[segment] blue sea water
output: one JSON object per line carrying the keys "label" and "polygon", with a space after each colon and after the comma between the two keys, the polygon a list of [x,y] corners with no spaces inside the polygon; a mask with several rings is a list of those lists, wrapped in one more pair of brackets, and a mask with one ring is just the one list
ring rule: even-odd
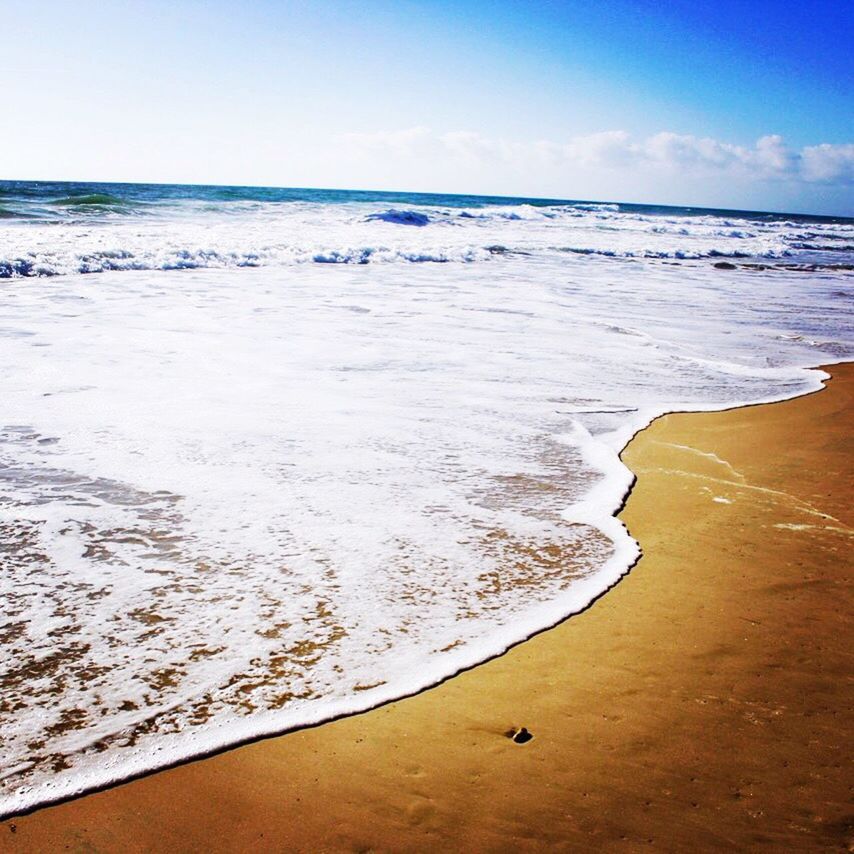
{"label": "blue sea water", "polygon": [[49,205],[115,207],[192,202],[219,202],[242,201],[272,203],[298,202],[320,204],[370,203],[385,206],[400,204],[438,208],[481,208],[489,206],[519,206],[552,207],[573,206],[578,208],[605,209],[615,205],[622,213],[670,216],[694,216],[735,217],[759,221],[796,221],[805,223],[852,224],[852,218],[762,211],[636,204],[553,198],[517,197],[384,191],[215,185],[200,185],[49,181],[0,181],[0,192],[5,210],[22,215],[45,215]]}

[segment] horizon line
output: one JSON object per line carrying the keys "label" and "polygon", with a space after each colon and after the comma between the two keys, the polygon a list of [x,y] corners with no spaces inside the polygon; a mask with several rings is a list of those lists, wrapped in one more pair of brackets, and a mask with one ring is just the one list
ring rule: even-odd
{"label": "horizon line", "polygon": [[472,198],[559,203],[575,203],[624,206],[631,207],[652,207],[675,210],[713,211],[726,213],[783,216],[794,216],[833,220],[854,220],[854,214],[832,214],[722,207],[712,207],[694,204],[666,204],[654,202],[634,202],[598,199],[537,196],[525,196],[461,192],[447,192],[393,189],[291,186],[271,184],[243,184],[149,181],[130,181],[63,179],[34,179],[0,178],[0,183],[43,184],[96,184],[137,186],[220,188],[286,190],[333,192],[370,193],[396,195],[448,196],[460,198]]}

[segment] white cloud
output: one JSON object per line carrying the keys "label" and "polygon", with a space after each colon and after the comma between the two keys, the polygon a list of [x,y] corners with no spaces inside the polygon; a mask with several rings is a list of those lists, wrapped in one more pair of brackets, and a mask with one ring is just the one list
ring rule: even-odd
{"label": "white cloud", "polygon": [[343,135],[344,142],[356,150],[364,150],[372,152],[390,152],[397,155],[405,155],[414,153],[426,144],[431,144],[435,139],[432,133],[428,128],[420,126],[406,129],[391,131],[382,131],[370,133],[348,133]]}
{"label": "white cloud", "polygon": [[759,139],[756,144],[755,158],[759,166],[773,172],[787,173],[797,168],[797,155],[793,154],[786,146],[782,137],[778,135],[767,135]]}
{"label": "white cloud", "polygon": [[648,138],[641,146],[647,160],[667,166],[690,169],[694,168],[705,169],[724,169],[747,162],[750,157],[750,152],[742,147],[720,142],[710,138],[698,138],[691,135],[681,135],[670,132],[662,132]]}
{"label": "white cloud", "polygon": [[564,158],[582,165],[587,165],[611,167],[626,165],[636,160],[639,154],[639,149],[631,140],[629,135],[624,131],[616,130],[597,133],[582,137],[576,137],[567,144],[558,147],[563,151]]}
{"label": "white cloud", "polygon": [[854,144],[845,144],[833,145],[825,143],[804,148],[801,154],[802,172],[807,180],[814,181],[840,183],[854,183]]}
{"label": "white cloud", "polygon": [[492,140],[477,133],[466,131],[453,131],[441,135],[438,140],[448,151],[455,155],[474,160],[491,159],[506,159],[512,155],[509,144],[501,140]]}
{"label": "white cloud", "polygon": [[710,175],[728,174],[750,180],[784,179],[803,182],[845,184],[854,182],[854,144],[807,146],[799,152],[791,150],[779,135],[763,135],[751,148],[713,139],[664,131],[638,140],[624,130],[611,130],[573,138],[565,142],[546,140],[515,142],[462,130],[437,134],[422,126],[408,129],[365,134],[346,134],[343,140],[357,151],[384,152],[395,157],[428,156],[484,165],[499,161],[523,170],[538,164],[614,170],[643,167],[675,174]]}

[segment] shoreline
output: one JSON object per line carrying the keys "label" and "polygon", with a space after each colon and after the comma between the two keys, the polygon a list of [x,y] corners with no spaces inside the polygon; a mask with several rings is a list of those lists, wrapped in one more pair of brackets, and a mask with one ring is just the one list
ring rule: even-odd
{"label": "shoreline", "polygon": [[[349,717],[363,715],[432,690],[461,675],[499,658],[543,633],[552,631],[566,621],[584,613],[625,579],[643,556],[643,546],[620,519],[638,478],[624,460],[624,454],[634,440],[659,420],[668,416],[728,412],[789,401],[821,392],[832,377],[828,368],[853,363],[842,361],[789,369],[814,376],[818,385],[812,389],[721,407],[711,404],[693,408],[668,410],[651,415],[640,427],[618,434],[616,466],[604,470],[604,479],[591,494],[603,492],[617,480],[623,483],[622,496],[607,516],[582,511],[575,521],[597,528],[614,542],[615,552],[591,578],[573,588],[560,602],[541,603],[539,608],[517,622],[521,630],[516,639],[501,643],[488,652],[476,655],[461,655],[450,669],[445,667],[409,686],[375,700],[368,691],[364,696],[365,703],[353,705],[343,701],[332,705],[332,710],[294,724],[273,723],[269,726],[246,727],[246,732],[224,740],[211,733],[194,734],[201,746],[170,761],[153,764],[142,762],[138,767],[107,781],[88,783],[25,803],[22,807],[0,812],[0,822],[29,815],[35,812],[130,783],[190,763],[213,758],[223,753],[304,730],[324,726]],[[599,504],[588,496],[578,507]],[[232,732],[237,728],[233,721],[227,728]],[[594,577],[600,584],[588,584]],[[594,592],[588,593],[587,588],[592,586]],[[162,741],[173,737],[165,734]]]}
{"label": "shoreline", "polygon": [[[565,633],[578,632],[571,627],[583,623],[583,618],[599,611],[599,606],[591,611],[589,605],[571,620],[562,620],[555,627],[545,628],[536,633],[528,641],[521,641],[510,647],[509,651],[484,663],[462,671],[461,675],[452,677],[435,687],[401,700],[390,701],[369,711],[340,718],[333,722],[307,729],[300,729],[284,736],[265,739],[236,750],[232,748],[211,758],[179,765],[169,771],[151,774],[138,779],[132,783],[120,784],[96,794],[66,802],[58,806],[43,808],[27,816],[4,822],[6,826],[16,822],[22,829],[27,826],[42,825],[42,819],[46,819],[47,826],[53,824],[49,816],[61,811],[73,813],[76,807],[98,799],[104,799],[112,801],[123,798],[112,793],[128,792],[134,788],[157,786],[163,780],[171,775],[185,776],[189,773],[195,780],[199,775],[198,770],[212,763],[229,764],[236,756],[250,752],[254,755],[283,742],[317,738],[321,743],[326,736],[318,735],[336,728],[359,730],[360,725],[376,729],[377,722],[382,715],[442,692],[455,693],[458,686],[463,681],[477,678],[477,674],[488,668],[506,670],[498,664],[524,655],[523,651],[528,649],[529,645],[546,643],[542,639],[558,632]],[[727,416],[732,413],[745,413],[749,410],[759,411],[787,405],[786,403],[763,404],[755,404],[702,414],[692,413],[685,414],[681,413],[664,415],[656,419],[647,427],[635,434],[635,438],[646,435],[656,429],[655,425],[676,419],[684,419],[688,420],[700,418],[713,419]],[[593,601],[598,603],[607,591],[610,595],[600,603],[607,603],[636,573],[627,576],[622,574],[620,584],[614,584],[597,596]],[[632,509],[638,500],[634,496],[638,488],[637,483],[629,492],[620,511],[631,517]],[[843,377],[842,385],[847,386],[854,373],[847,364],[834,369],[834,375]],[[807,393],[788,399],[788,405],[816,399],[814,393]],[[531,746],[531,753],[535,752],[539,736],[536,728],[530,727],[534,733],[535,741]],[[629,456],[634,454],[635,439],[623,452]],[[629,466],[640,479],[643,468],[643,462],[640,467]],[[645,538],[638,534],[636,538],[641,541],[645,552],[649,551]],[[514,722],[508,722],[509,726],[524,725],[524,719]],[[513,750],[528,749],[517,747],[505,739],[505,744],[510,744]],[[198,828],[185,828],[191,837]],[[630,520],[627,525],[634,535],[635,526]],[[688,445],[677,445],[673,446],[687,449]],[[645,556],[641,563],[645,563],[651,559]],[[81,807],[80,812],[85,814],[87,810]],[[56,828],[62,828],[61,819]],[[198,769],[187,772],[182,769]],[[838,383],[833,382],[834,389]]]}

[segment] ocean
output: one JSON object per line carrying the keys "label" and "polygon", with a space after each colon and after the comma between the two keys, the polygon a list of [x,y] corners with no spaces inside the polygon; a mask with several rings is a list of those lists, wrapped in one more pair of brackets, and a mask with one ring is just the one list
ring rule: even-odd
{"label": "ocean", "polygon": [[247,740],[354,712],[435,684],[584,608],[633,566],[640,548],[615,516],[634,479],[618,455],[632,435],[664,412],[710,410],[798,396],[821,388],[821,366],[854,356],[854,219],[579,201],[299,189],[0,181],[0,581],[3,596],[0,813],[9,814]]}

